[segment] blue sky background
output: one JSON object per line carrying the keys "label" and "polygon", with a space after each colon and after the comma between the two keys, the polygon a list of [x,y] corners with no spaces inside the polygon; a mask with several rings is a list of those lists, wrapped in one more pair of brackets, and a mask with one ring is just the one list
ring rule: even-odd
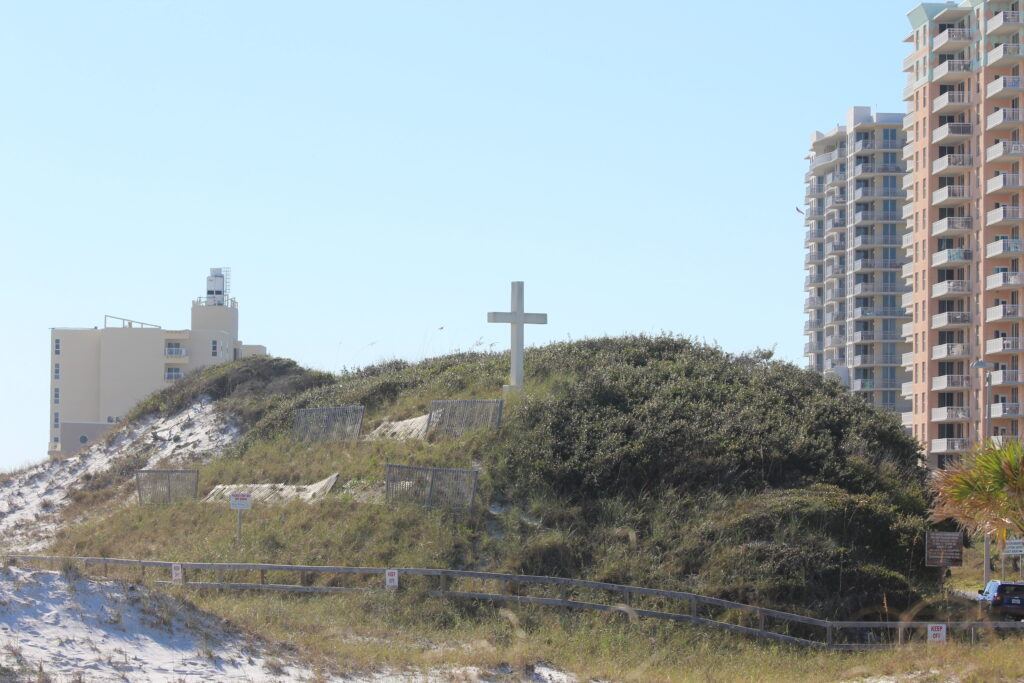
{"label": "blue sky background", "polygon": [[188,326],[189,300],[202,293],[208,266],[233,266],[243,339],[313,367],[328,369],[508,344],[507,326],[485,324],[485,312],[507,307],[510,279],[525,279],[527,310],[550,313],[550,325],[528,329],[527,343],[608,334],[669,331],[707,339],[735,352],[764,346],[803,365],[803,224],[793,208],[803,202],[804,156],[812,130],[833,127],[855,103],[901,112],[907,4],[890,0],[757,2],[414,2],[103,0],[64,2],[0,0],[0,289],[6,316],[0,354],[6,361],[0,400],[0,469],[44,457],[48,422],[49,327],[100,325],[105,312],[177,328]]}

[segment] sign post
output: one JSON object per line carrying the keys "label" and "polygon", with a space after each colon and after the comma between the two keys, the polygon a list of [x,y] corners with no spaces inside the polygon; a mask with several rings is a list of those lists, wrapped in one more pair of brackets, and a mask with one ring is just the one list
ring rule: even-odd
{"label": "sign post", "polygon": [[252,505],[252,497],[250,492],[234,492],[230,494],[229,501],[230,509],[238,511],[237,512],[236,542],[240,543],[241,539],[242,517],[243,511],[250,510]]}

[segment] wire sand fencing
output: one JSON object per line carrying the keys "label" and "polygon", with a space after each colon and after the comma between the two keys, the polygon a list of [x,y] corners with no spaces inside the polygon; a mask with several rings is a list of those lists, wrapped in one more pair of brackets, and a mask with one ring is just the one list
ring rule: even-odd
{"label": "wire sand fencing", "polygon": [[154,504],[159,505],[167,505],[184,500],[194,500],[198,498],[198,470],[139,470],[136,474],[136,480],[138,499],[140,505]]}
{"label": "wire sand fencing", "polygon": [[444,508],[458,510],[465,510],[470,508],[476,493],[479,471],[475,469],[441,468],[386,464],[386,498],[388,502],[408,501],[430,508]]}
{"label": "wire sand fencing", "polygon": [[359,438],[364,414],[364,406],[354,404],[331,407],[300,409],[295,412],[294,433],[296,439],[303,441],[354,441]]}
{"label": "wire sand fencing", "polygon": [[471,430],[486,428],[497,430],[500,426],[503,409],[503,400],[436,400],[431,402],[427,433],[450,437],[458,437]]}

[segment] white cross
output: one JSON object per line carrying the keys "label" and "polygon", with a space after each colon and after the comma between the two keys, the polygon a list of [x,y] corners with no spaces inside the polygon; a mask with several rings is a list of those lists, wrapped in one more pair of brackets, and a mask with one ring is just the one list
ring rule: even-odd
{"label": "white cross", "polygon": [[524,369],[523,361],[524,353],[524,324],[547,324],[547,314],[529,313],[524,313],[524,282],[515,280],[511,285],[511,312],[488,312],[487,319],[489,323],[505,323],[511,325],[511,365],[510,388],[519,389],[523,387]]}

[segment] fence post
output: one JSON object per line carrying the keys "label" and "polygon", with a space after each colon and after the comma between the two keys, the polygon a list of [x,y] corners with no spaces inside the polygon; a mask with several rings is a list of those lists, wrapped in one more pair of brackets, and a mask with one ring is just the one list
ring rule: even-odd
{"label": "fence post", "polygon": [[829,648],[832,648],[834,638],[833,633],[833,627],[831,621],[827,622],[826,635],[826,643]]}
{"label": "fence post", "polygon": [[259,581],[260,585],[265,585],[266,583],[266,570],[264,569],[260,569],[259,572]]}
{"label": "fence post", "polygon": [[976,637],[975,627],[972,625],[970,628],[971,644],[974,645],[976,641],[975,639]]}
{"label": "fence post", "polygon": [[897,627],[897,641],[899,645],[903,645],[905,640],[905,628],[902,624]]}
{"label": "fence post", "polygon": [[698,610],[697,607],[697,602],[695,598],[689,600],[689,606],[690,616],[696,618]]}
{"label": "fence post", "polygon": [[764,613],[758,610],[758,626],[759,630],[764,631],[765,629],[765,617]]}
{"label": "fence post", "polygon": [[427,496],[426,506],[431,507],[433,502],[434,482],[434,469],[429,470],[429,484]]}

